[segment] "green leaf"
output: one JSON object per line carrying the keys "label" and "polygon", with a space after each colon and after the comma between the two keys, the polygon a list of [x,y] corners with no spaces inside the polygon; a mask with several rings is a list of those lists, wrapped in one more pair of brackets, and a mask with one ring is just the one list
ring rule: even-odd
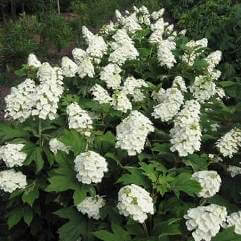
{"label": "green leaf", "polygon": [[34,161],[35,163],[36,169],[36,173],[37,173],[42,170],[42,169],[44,165],[44,161],[42,155],[42,149],[40,147],[30,143],[28,143],[23,149],[23,151],[27,153],[27,157],[24,163],[24,165],[28,165]]}
{"label": "green leaf", "polygon": [[112,230],[113,232],[116,236],[121,238],[120,241],[124,240],[126,241],[131,240],[131,238],[128,232],[126,231],[120,226],[118,224],[112,223],[111,228],[112,226]]}
{"label": "green leaf", "polygon": [[25,203],[30,204],[28,205],[32,206],[34,202],[39,196],[38,186],[35,182],[31,184],[25,188],[22,196],[22,201]]}
{"label": "green leaf", "polygon": [[63,208],[56,211],[53,213],[62,218],[69,219],[69,220],[73,218],[73,217],[78,218],[78,214],[76,208],[74,207],[66,207],[68,208]]}
{"label": "green leaf", "polygon": [[78,133],[77,131],[73,130],[67,130],[65,129],[63,134],[59,137],[59,140],[65,144],[67,146],[77,155],[82,152],[85,151],[86,147],[86,142],[85,137]]}
{"label": "green leaf", "polygon": [[22,128],[16,127],[8,123],[4,122],[0,122],[0,143],[5,143],[3,142],[9,141],[15,138],[28,138],[29,136],[28,132],[24,131]]}
{"label": "green leaf", "polygon": [[25,207],[24,210],[24,215],[23,219],[24,217],[24,222],[29,226],[32,221],[33,217],[33,212],[31,208],[27,207]]}
{"label": "green leaf", "polygon": [[93,233],[94,235],[95,236],[101,240],[106,241],[123,241],[123,239],[119,240],[121,239],[119,238],[116,239],[115,235],[111,233],[104,230],[100,230],[102,231],[97,231]]}
{"label": "green leaf", "polygon": [[203,170],[207,170],[208,168],[209,163],[208,161],[208,157],[206,155],[202,155],[200,156],[196,154],[192,154],[194,155],[189,155],[187,160],[184,161],[185,165],[190,166],[191,166],[194,171],[195,172]]}
{"label": "green leaf", "polygon": [[132,184],[141,185],[139,186],[149,187],[150,185],[150,184],[147,178],[143,175],[142,171],[138,168],[130,167],[132,168],[127,168],[127,169],[130,174],[125,174],[120,177],[117,182],[117,183],[121,183],[125,185]]}
{"label": "green leaf", "polygon": [[46,191],[49,192],[61,192],[69,190],[74,190],[76,189],[78,184],[71,178],[73,177],[65,176],[57,175],[59,176],[54,176],[49,178],[48,181],[51,183],[46,187]]}
{"label": "green leaf", "polygon": [[84,200],[84,199],[87,195],[88,191],[89,193],[90,191],[91,186],[85,185],[82,185],[78,186],[78,188],[75,188],[75,191],[73,195],[74,203],[76,205],[80,203],[80,202]]}
{"label": "green leaf", "polygon": [[241,235],[234,233],[234,227],[230,227],[230,228],[225,229],[221,232],[219,232],[213,239],[212,237],[212,241],[241,241]]}
{"label": "green leaf", "polygon": [[109,232],[105,230],[101,230],[96,232],[94,232],[94,235],[101,240],[106,241],[130,241],[131,239],[131,238],[128,232],[122,228],[122,227],[115,223],[111,223],[113,224],[111,225],[113,233]]}
{"label": "green leaf", "polygon": [[8,217],[7,221],[9,229],[10,229],[14,226],[19,223],[24,214],[23,209],[19,207],[20,208],[16,208],[12,210],[12,211],[8,213]]}
{"label": "green leaf", "polygon": [[181,229],[180,220],[182,219],[178,218],[172,218],[168,220],[167,221],[159,222],[155,225],[153,233],[159,236],[159,238],[166,236],[180,235],[182,234]]}
{"label": "green leaf", "polygon": [[181,173],[176,177],[172,183],[172,189],[179,198],[179,194],[181,190],[182,191],[190,195],[191,196],[195,196],[193,195],[201,191],[201,187],[199,183],[199,182],[196,181],[192,179],[192,175],[188,173]]}

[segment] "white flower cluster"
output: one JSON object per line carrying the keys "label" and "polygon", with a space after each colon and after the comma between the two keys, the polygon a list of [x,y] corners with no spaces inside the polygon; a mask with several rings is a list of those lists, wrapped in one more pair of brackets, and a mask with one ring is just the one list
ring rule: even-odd
{"label": "white flower cluster", "polygon": [[74,77],[78,70],[78,68],[77,64],[70,59],[70,58],[65,56],[65,57],[62,58],[61,66],[62,72],[63,70],[63,75],[66,77]]}
{"label": "white flower cluster", "polygon": [[41,66],[41,63],[38,59],[34,54],[29,54],[27,63],[28,65],[33,67],[38,68]]}
{"label": "white flower cluster", "polygon": [[130,101],[127,96],[127,94],[123,91],[119,91],[115,92],[112,96],[112,100],[111,104],[113,107],[113,108],[122,112],[126,113],[127,111],[132,109],[132,105]]}
{"label": "white flower cluster", "polygon": [[157,94],[159,102],[158,106],[154,106],[154,110],[152,114],[153,117],[157,119],[161,118],[161,121],[165,122],[170,120],[174,117],[175,117],[178,112],[179,111],[181,106],[184,102],[184,97],[181,90],[186,91],[186,87],[182,77],[178,76],[174,80],[172,88],[165,90],[161,88]]}
{"label": "white flower cluster", "polygon": [[6,192],[12,193],[13,192],[17,189],[23,189],[25,188],[27,184],[26,177],[21,171],[17,172],[13,169],[8,169],[10,170],[5,170],[0,172],[0,189]]}
{"label": "white flower cluster", "polygon": [[145,98],[144,94],[141,92],[141,88],[146,87],[148,87],[147,83],[142,79],[137,79],[132,76],[130,76],[126,78],[124,84],[122,88],[122,91],[127,95],[129,95],[133,97],[135,102],[141,101]]}
{"label": "white flower cluster", "polygon": [[192,176],[192,178],[200,183],[202,189],[198,194],[199,197],[208,198],[213,196],[220,190],[221,182],[221,178],[216,171],[212,171],[204,170],[205,171],[201,171],[195,172]]}
{"label": "white flower cluster", "polygon": [[96,63],[99,63],[100,60],[107,51],[107,45],[102,37],[98,35],[95,35],[88,30],[89,29],[84,26],[82,28],[82,32],[85,39],[88,45],[88,49],[87,47],[86,52]]}
{"label": "white flower cluster", "polygon": [[214,204],[211,204],[207,206],[201,206],[194,208],[189,209],[187,213],[183,218],[187,219],[186,223],[187,229],[192,232],[193,230],[192,235],[195,241],[211,241],[212,237],[215,237],[217,233],[218,233],[223,222],[226,220],[227,212],[225,207]]}
{"label": "white flower cluster", "polygon": [[68,154],[69,152],[69,147],[68,147],[63,143],[56,138],[51,138],[53,139],[50,139],[49,143],[50,151],[54,153],[56,155],[59,150],[64,152]]}
{"label": "white flower cluster", "polygon": [[5,98],[6,104],[6,117],[10,117],[15,120],[24,121],[31,116],[37,116],[41,119],[48,119],[52,120],[56,118],[57,109],[59,100],[63,92],[63,74],[61,69],[57,67],[52,68],[48,62],[41,64],[34,54],[29,54],[28,65],[38,68],[37,77],[39,80],[40,84],[36,85],[34,81],[30,79],[27,79],[16,87],[12,87],[10,95]]}
{"label": "white flower cluster", "polygon": [[120,86],[121,81],[121,77],[118,72],[118,74],[113,75],[113,67],[119,72],[122,70],[118,66],[113,64],[108,64],[101,73],[101,79],[107,83],[107,88],[115,89],[110,97],[108,91],[101,86],[96,83],[91,89],[92,95],[94,96],[94,100],[98,101],[100,104],[104,104],[109,103],[115,109],[126,113],[127,111],[132,109],[132,104],[128,96],[132,97],[134,102],[143,101],[145,97],[141,89],[144,87],[148,87],[147,83],[142,79],[137,79],[132,76],[127,77],[124,82],[122,86]]}
{"label": "white flower cluster", "polygon": [[0,147],[0,159],[2,159],[7,167],[11,168],[15,166],[22,166],[27,156],[27,154],[23,152],[22,151],[22,150],[24,146],[23,144],[7,144]]}
{"label": "white flower cluster", "polygon": [[178,151],[180,157],[181,156],[186,156],[189,154],[193,154],[195,150],[196,151],[200,149],[201,143],[201,130],[199,122],[200,120],[200,105],[197,101],[193,100],[188,100],[187,102],[186,100],[184,107],[177,115],[174,120],[174,126],[170,131],[171,138],[170,143],[171,141],[172,147],[169,149],[172,151]]}
{"label": "white flower cluster", "polygon": [[205,38],[202,39],[197,41],[192,40],[187,43],[185,47],[186,47],[186,51],[184,55],[182,57],[183,62],[184,62],[190,66],[192,66],[194,63],[196,59],[196,58],[204,51],[199,49],[206,48],[208,44],[208,40]]}
{"label": "white flower cluster", "polygon": [[118,29],[114,35],[112,37],[115,41],[111,43],[111,47],[113,51],[110,55],[109,58],[109,62],[115,63],[119,65],[120,66],[124,64],[127,60],[132,60],[136,59],[139,55],[138,51],[137,50],[134,45],[134,43],[130,37],[128,35],[126,30],[124,29]]}
{"label": "white flower cluster", "polygon": [[137,17],[139,24],[143,24],[149,26],[151,23],[151,16],[148,10],[145,6],[140,7],[139,9],[134,6],[134,11],[137,13]]}
{"label": "white flower cluster", "polygon": [[76,157],[74,161],[75,165],[75,170],[78,174],[76,176],[79,182],[87,184],[96,183],[100,183],[102,179],[104,176],[104,172],[108,172],[107,163],[104,157],[97,153],[92,151],[88,151],[80,154]]}
{"label": "white flower cluster", "polygon": [[36,91],[33,99],[34,103],[34,107],[32,111],[32,116],[37,116],[41,119],[48,119],[52,120],[56,118],[56,115],[58,107],[58,103],[63,92],[64,91],[63,84],[62,79],[63,81],[63,74],[61,69],[57,67],[52,68],[49,63],[46,62],[41,65],[37,73],[37,77],[38,77],[40,81],[40,85],[36,86]]}
{"label": "white flower cluster", "polygon": [[127,216],[131,216],[133,220],[134,220],[140,223],[144,223],[144,222],[147,218],[147,214],[154,214],[154,208],[153,201],[149,193],[144,189],[134,184],[133,184],[122,187],[119,191],[118,196],[118,203],[117,207],[119,210],[120,214],[121,214],[127,217]]}
{"label": "white flower cluster", "polygon": [[142,28],[138,22],[137,13],[135,11],[131,14],[127,16],[123,17],[119,11],[120,10],[116,10],[115,14],[117,18],[118,23],[122,26],[122,28],[129,32],[131,34],[135,33],[137,31],[142,29]]}
{"label": "white flower cluster", "polygon": [[92,62],[92,60],[88,54],[83,50],[79,48],[74,48],[72,52],[73,57],[78,67],[78,69],[77,71],[80,78],[83,78],[87,76],[91,78],[93,78],[95,74],[94,66]]}
{"label": "white flower cluster", "polygon": [[88,218],[92,218],[97,220],[100,219],[100,210],[105,204],[105,200],[101,197],[98,195],[94,196],[96,197],[89,197],[85,198],[82,202],[80,202],[77,206],[78,211],[85,215],[86,213],[88,216]]}
{"label": "white flower cluster", "polygon": [[66,111],[68,115],[68,119],[69,127],[70,129],[74,129],[82,134],[86,136],[90,136],[91,135],[91,131],[93,128],[92,123],[93,125],[93,122],[87,111],[83,110],[76,102],[67,106]]}
{"label": "white flower cluster", "polygon": [[94,96],[94,100],[95,100],[101,104],[105,104],[110,103],[112,102],[112,98],[109,96],[108,91],[98,84],[95,84],[90,90],[93,96]]}
{"label": "white flower cluster", "polygon": [[190,91],[197,100],[201,103],[202,103],[209,99],[216,94],[216,86],[215,82],[212,81],[214,80],[209,77],[211,76],[205,76],[201,75],[196,77],[195,78],[194,82],[190,88]]}
{"label": "white flower cluster", "polygon": [[229,165],[227,169],[228,172],[230,173],[231,177],[234,177],[241,174],[241,167],[233,166],[234,165]]}
{"label": "white flower cluster", "polygon": [[237,212],[235,212],[227,216],[227,217],[224,223],[223,222],[223,227],[226,228],[234,226],[234,231],[236,234],[240,234],[241,236],[241,211]]}
{"label": "white flower cluster", "polygon": [[147,136],[149,133],[154,131],[154,128],[152,123],[149,119],[139,112],[137,111],[132,111],[129,116],[122,121],[116,128],[117,138],[116,148],[120,148],[127,151],[129,156],[133,156],[141,152],[144,148]]}
{"label": "white flower cluster", "polygon": [[241,129],[237,128],[233,128],[232,130],[227,133],[217,141],[216,145],[220,153],[225,157],[233,158],[233,154],[237,153],[239,149],[241,146]]}
{"label": "white flower cluster", "polygon": [[109,64],[103,68],[103,69],[100,73],[100,79],[104,81],[106,83],[107,87],[107,88],[118,89],[120,87],[121,83],[121,78],[120,74],[122,70],[121,69],[118,65],[109,63],[111,64]]}
{"label": "white flower cluster", "polygon": [[172,52],[176,48],[176,44],[174,40],[171,39],[161,40],[158,46],[157,57],[159,62],[161,66],[165,66],[169,69],[170,69],[175,65],[176,61],[175,57]]}
{"label": "white flower cluster", "polygon": [[5,118],[9,117],[20,122],[24,121],[31,116],[32,109],[34,105],[34,101],[33,100],[36,90],[36,86],[34,81],[30,79],[26,79],[25,81],[21,83],[16,87],[12,87],[11,89],[11,93],[5,97],[6,106],[5,111]]}

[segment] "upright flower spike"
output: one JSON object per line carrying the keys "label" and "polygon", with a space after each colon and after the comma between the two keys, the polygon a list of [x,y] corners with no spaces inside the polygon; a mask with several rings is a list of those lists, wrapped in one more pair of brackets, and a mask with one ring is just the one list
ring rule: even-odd
{"label": "upright flower spike", "polygon": [[147,136],[149,133],[154,131],[154,128],[152,123],[149,119],[139,112],[137,111],[132,111],[129,116],[122,121],[116,128],[117,138],[116,148],[120,148],[127,151],[129,156],[133,156],[136,155],[141,152],[144,148]]}
{"label": "upright flower spike", "polygon": [[67,106],[66,113],[67,111],[68,119],[68,124],[70,129],[74,129],[82,134],[86,136],[90,136],[91,135],[91,131],[93,128],[93,122],[87,111],[83,110],[76,102]]}
{"label": "upright flower spike", "polygon": [[200,120],[200,105],[197,101],[193,100],[190,100],[185,102],[184,107],[178,114],[174,120],[174,126],[170,131],[171,138],[170,143],[171,141],[172,147],[169,149],[172,151],[178,151],[179,156],[186,156],[189,154],[193,154],[194,152],[199,150],[201,145],[201,136],[202,136],[199,122]]}
{"label": "upright flower spike", "polygon": [[36,94],[36,86],[34,81],[30,79],[26,79],[25,81],[20,84],[16,87],[12,87],[11,89],[11,93],[5,97],[6,106],[5,111],[5,118],[9,118],[14,120],[18,120],[19,122],[23,122],[31,116],[32,110],[35,104],[35,100],[34,97]]}
{"label": "upright flower spike", "polygon": [[232,130],[228,132],[222,137],[217,141],[216,145],[220,153],[225,157],[233,158],[233,154],[236,154],[241,146],[241,129],[237,128],[233,128]]}

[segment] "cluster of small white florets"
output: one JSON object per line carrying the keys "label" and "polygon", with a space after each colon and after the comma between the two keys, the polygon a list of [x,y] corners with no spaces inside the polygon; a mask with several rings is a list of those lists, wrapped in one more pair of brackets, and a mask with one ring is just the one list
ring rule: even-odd
{"label": "cluster of small white florets", "polygon": [[27,154],[22,151],[22,150],[24,146],[23,144],[7,144],[0,147],[0,159],[2,159],[7,167],[11,168],[15,166],[22,166],[27,156]]}
{"label": "cluster of small white florets", "polygon": [[69,105],[68,105],[66,109],[66,110],[68,117],[68,124],[70,129],[74,129],[82,134],[86,136],[90,136],[91,135],[91,131],[93,128],[93,122],[90,116],[87,111],[83,110],[77,103],[73,103]]}
{"label": "cluster of small white florets", "polygon": [[[125,79],[123,87],[122,86],[122,90],[126,95],[130,95],[133,96],[134,99],[137,97],[135,96],[139,94],[137,93],[141,93],[143,92],[138,92],[144,87],[148,87],[147,83],[142,79],[137,79],[132,76],[130,76]],[[138,99],[140,101],[142,101],[143,100],[145,96],[142,93],[142,97],[144,97],[140,99],[140,95]]]}
{"label": "cluster of small white florets", "polygon": [[241,236],[241,211],[237,212],[235,212],[227,216],[226,220],[225,221],[222,226],[225,228],[228,228],[234,226],[234,231],[236,234],[240,234]]}
{"label": "cluster of small white florets", "polygon": [[195,41],[193,40],[189,41],[186,45],[186,50],[183,56],[182,57],[183,62],[184,62],[190,66],[192,66],[194,63],[196,59],[204,50],[200,50],[203,48],[207,48],[208,42],[209,41],[205,38],[203,38],[203,39]]}
{"label": "cluster of small white florets", "polygon": [[77,72],[80,78],[83,78],[87,76],[91,78],[93,78],[95,74],[95,71],[94,66],[92,62],[92,60],[88,54],[83,50],[79,48],[74,48],[72,52],[73,57],[78,67]]}
{"label": "cluster of small white florets", "polygon": [[92,218],[98,220],[100,217],[100,210],[105,204],[105,200],[101,197],[98,195],[94,196],[96,197],[89,197],[85,198],[82,202],[80,202],[77,206],[78,211],[85,215],[86,213],[88,216],[88,218]]}
{"label": "cluster of small white florets", "polygon": [[104,40],[102,36],[97,35],[97,34],[95,35],[88,30],[89,29],[84,26],[82,28],[82,33],[88,45],[88,49],[87,47],[86,52],[96,63],[99,63],[103,56],[107,51],[107,45]]}
{"label": "cluster of small white florets", "polygon": [[180,109],[181,106],[184,102],[184,97],[182,93],[182,91],[186,91],[186,87],[182,77],[178,76],[174,80],[172,88],[165,90],[161,88],[157,94],[156,95],[157,99],[159,100],[159,104],[156,106],[154,106],[154,110],[152,114],[153,117],[154,115],[154,118],[159,119],[160,118],[163,122],[171,120],[177,114]]}
{"label": "cluster of small white florets", "polygon": [[192,178],[200,183],[202,189],[198,194],[199,197],[208,198],[213,196],[220,190],[221,182],[221,178],[216,171],[212,171],[204,170],[205,171],[201,171],[195,172],[192,176]]}
{"label": "cluster of small white florets", "polygon": [[109,58],[109,62],[115,63],[119,65],[120,66],[124,64],[127,60],[132,60],[136,59],[139,55],[139,54],[137,50],[134,45],[134,43],[130,37],[125,29],[118,29],[114,35],[112,37],[115,41],[110,44],[111,48],[114,51],[110,53]]}
{"label": "cluster of small white florets", "polygon": [[61,68],[63,72],[63,75],[66,77],[71,77],[69,78],[76,76],[74,75],[78,72],[78,68],[77,64],[68,57],[67,58],[66,56],[62,58],[61,64]]}
{"label": "cluster of small white florets", "polygon": [[172,53],[175,48],[176,48],[176,44],[174,40],[172,39],[161,40],[158,46],[157,55],[158,60],[161,66],[165,66],[169,69],[170,69],[175,65],[176,61],[174,54]]}
{"label": "cluster of small white florets", "polygon": [[216,145],[220,153],[225,157],[233,158],[233,154],[236,154],[241,146],[241,129],[237,128],[233,128],[232,130],[227,133],[217,141]]}
{"label": "cluster of small white florets", "polygon": [[28,65],[33,67],[38,68],[41,66],[41,63],[34,54],[29,54],[27,62]]}
{"label": "cluster of small white florets", "polygon": [[211,73],[214,69],[220,62],[222,58],[222,52],[220,50],[216,50],[218,51],[215,51],[209,54],[206,58],[206,60],[208,64],[208,72]]}
{"label": "cluster of small white florets", "polygon": [[98,84],[95,84],[90,90],[90,91],[94,97],[94,101],[95,100],[101,104],[108,104],[106,103],[110,104],[112,102],[112,98],[109,95],[108,91]]}
{"label": "cluster of small white florets", "polygon": [[227,169],[228,172],[230,173],[231,177],[234,177],[241,174],[241,167],[233,166],[234,165],[229,165]]}
{"label": "cluster of small white florets", "polygon": [[64,152],[68,154],[69,152],[69,147],[68,147],[63,143],[56,138],[51,138],[53,139],[50,139],[49,143],[50,151],[54,153],[56,155],[59,150]]}
{"label": "cluster of small white florets", "polygon": [[195,150],[196,151],[200,149],[201,143],[201,136],[202,136],[199,122],[200,118],[200,105],[197,101],[193,100],[188,100],[187,102],[186,100],[184,107],[177,115],[174,120],[174,126],[170,131],[171,138],[170,143],[171,141],[172,147],[169,149],[172,151],[178,151],[180,157],[181,156],[186,156],[189,154],[193,154]]}
{"label": "cluster of small white florets", "polygon": [[34,105],[33,97],[35,94],[36,90],[36,86],[34,81],[30,79],[26,79],[25,81],[21,83],[16,87],[12,87],[11,89],[11,93],[5,97],[6,106],[5,111],[5,118],[11,118],[14,120],[19,120],[17,121],[22,122],[24,121],[31,116],[32,109]]}
{"label": "cluster of small white florets", "polygon": [[212,81],[214,80],[209,77],[211,76],[201,75],[200,76],[196,76],[194,82],[190,88],[190,91],[197,100],[201,103],[202,103],[208,100],[213,96],[216,94],[216,86],[215,82]]}
{"label": "cluster of small white florets", "polygon": [[56,118],[57,109],[59,100],[63,92],[63,74],[61,69],[57,67],[51,67],[49,63],[43,63],[42,65],[35,55],[30,54],[28,61],[29,65],[38,68],[37,77],[41,83],[37,86],[34,81],[30,79],[27,79],[22,83],[16,87],[12,87],[10,95],[5,98],[6,104],[6,117],[10,117],[15,120],[24,121],[31,116],[37,116],[41,119],[48,119],[52,120]]}
{"label": "cluster of small white florets", "polygon": [[227,215],[227,212],[225,207],[214,204],[211,204],[207,206],[201,206],[194,208],[189,209],[187,213],[183,218],[187,219],[186,223],[187,229],[192,232],[193,230],[192,235],[195,241],[211,241],[212,237],[215,237],[216,235],[219,231],[222,224],[226,219]]}
{"label": "cluster of small white florets", "polygon": [[112,96],[112,100],[111,105],[112,105],[114,109],[118,110],[124,113],[128,112],[127,111],[132,109],[132,104],[128,98],[126,93],[125,92],[121,90],[122,91],[116,91]]}
{"label": "cluster of small white florets", "polygon": [[5,170],[0,172],[0,189],[6,192],[12,193],[13,192],[17,189],[23,189],[25,188],[27,184],[26,177],[21,171],[17,172],[13,169],[8,169],[10,170]]}
{"label": "cluster of small white florets", "polygon": [[87,184],[95,183],[99,183],[101,182],[103,177],[104,177],[104,172],[108,172],[107,163],[104,157],[97,153],[92,151],[88,151],[80,154],[76,157],[74,161],[75,165],[75,170],[78,174],[76,176],[79,182]]}
{"label": "cluster of small white florets", "polygon": [[120,74],[122,70],[121,69],[118,65],[109,63],[107,66],[104,67],[100,73],[100,79],[104,81],[106,84],[107,88],[112,89],[119,89],[121,84],[121,76]]}
{"label": "cluster of small white florets", "polygon": [[34,102],[35,104],[32,113],[33,116],[37,116],[41,119],[48,119],[52,120],[56,118],[56,115],[60,98],[64,90],[62,81],[63,79],[63,74],[61,69],[57,67],[51,67],[49,63],[46,62],[41,65],[37,73],[37,77],[38,77],[40,81],[40,86],[39,84],[36,88],[36,92],[34,96]]}
{"label": "cluster of small white florets", "polygon": [[132,109],[132,104],[128,96],[132,97],[134,102],[143,101],[145,97],[141,89],[144,87],[148,87],[147,83],[141,79],[137,79],[132,76],[127,77],[124,82],[123,86],[120,86],[121,81],[121,77],[118,73],[116,79],[112,71],[107,72],[109,65],[112,70],[112,66],[113,68],[117,68],[118,72],[122,70],[116,65],[110,64],[104,68],[104,72],[101,72],[101,79],[107,83],[107,88],[115,89],[111,96],[109,94],[107,90],[97,84],[92,87],[90,91],[91,91],[93,96],[94,96],[94,100],[98,101],[100,104],[104,104],[108,103],[115,109],[126,113],[127,111]]}
{"label": "cluster of small white florets", "polygon": [[139,24],[143,24],[147,26],[149,26],[151,23],[151,16],[148,9],[144,6],[140,7],[139,9],[134,6],[134,11],[136,12],[137,16],[137,17]]}
{"label": "cluster of small white florets", "polygon": [[129,116],[122,121],[116,128],[117,138],[116,148],[120,148],[127,151],[129,156],[131,156],[136,155],[136,154],[141,152],[144,148],[147,136],[149,133],[154,131],[154,128],[152,122],[145,116],[139,112],[137,111],[132,111]]}
{"label": "cluster of small white florets", "polygon": [[136,32],[137,31],[142,29],[141,25],[138,22],[137,13],[135,10],[133,13],[126,16],[122,16],[122,14],[118,11],[120,10],[116,10],[115,13],[118,23],[120,24],[122,28],[126,30],[128,33],[132,34]]}
{"label": "cluster of small white florets", "polygon": [[117,207],[119,210],[120,214],[121,214],[127,217],[127,216],[131,216],[132,219],[140,223],[144,223],[144,222],[147,218],[147,214],[154,214],[154,210],[153,201],[149,193],[144,189],[134,184],[133,184],[122,187],[119,191],[118,196],[118,203]]}

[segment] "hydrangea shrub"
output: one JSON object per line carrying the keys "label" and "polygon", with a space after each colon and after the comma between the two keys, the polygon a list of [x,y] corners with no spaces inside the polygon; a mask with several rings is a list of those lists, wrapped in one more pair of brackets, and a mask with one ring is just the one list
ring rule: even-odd
{"label": "hydrangea shrub", "polygon": [[8,122],[0,124],[0,134],[1,140],[0,157],[3,161],[0,177],[0,189],[8,194],[7,220],[12,240],[22,237],[25,239],[72,241],[82,240],[131,241],[220,240],[240,240],[241,217],[238,205],[241,201],[239,188],[234,186],[241,172],[239,165],[241,141],[241,126],[226,123],[233,111],[224,104],[228,97],[219,85],[220,72],[217,68],[222,56],[221,51],[209,52],[207,38],[195,41],[185,37],[185,30],[175,31],[174,26],[163,20],[164,9],[151,13],[144,6],[122,14],[117,10],[115,23],[111,22],[95,34],[83,26],[82,31],[86,44],[86,49],[75,48],[72,52],[73,58],[64,56],[57,67],[46,62],[42,62],[33,54],[29,55],[27,64],[24,68],[26,80],[11,89],[11,93],[6,97],[6,116]]}

